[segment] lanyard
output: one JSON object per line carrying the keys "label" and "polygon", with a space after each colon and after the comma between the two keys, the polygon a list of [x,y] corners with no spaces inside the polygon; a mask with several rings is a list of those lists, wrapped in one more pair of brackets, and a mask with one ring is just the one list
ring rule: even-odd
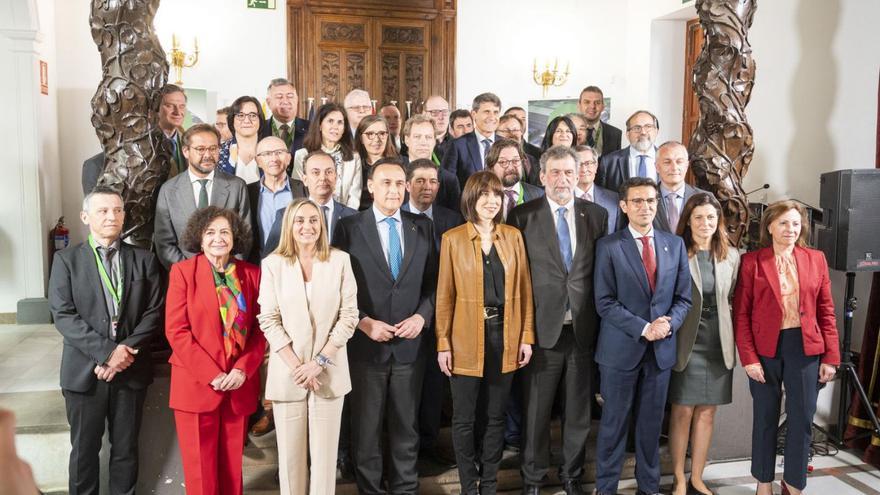
{"label": "lanyard", "polygon": [[522,183],[522,181],[521,181],[517,184],[518,188],[518,192],[517,203],[515,204],[519,205],[523,204],[524,200],[524,187]]}
{"label": "lanyard", "polygon": [[[114,286],[110,278],[107,273],[99,253],[97,251],[97,244],[92,235],[90,234],[88,238],[91,247],[95,257],[100,277],[110,293],[117,307],[120,305],[122,290],[122,286],[120,283],[119,287]],[[119,279],[121,280],[122,276],[121,271],[121,262],[119,265]],[[117,252],[118,257],[122,255]]]}
{"label": "lanyard", "polygon": [[432,156],[431,158],[434,163],[439,167],[441,164],[440,160],[439,159],[436,154],[436,152],[432,151]]}

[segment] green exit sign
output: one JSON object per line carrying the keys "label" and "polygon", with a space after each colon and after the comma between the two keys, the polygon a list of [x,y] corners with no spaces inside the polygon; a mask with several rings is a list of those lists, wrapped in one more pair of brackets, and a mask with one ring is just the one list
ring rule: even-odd
{"label": "green exit sign", "polygon": [[247,7],[255,9],[276,9],[276,0],[247,0]]}

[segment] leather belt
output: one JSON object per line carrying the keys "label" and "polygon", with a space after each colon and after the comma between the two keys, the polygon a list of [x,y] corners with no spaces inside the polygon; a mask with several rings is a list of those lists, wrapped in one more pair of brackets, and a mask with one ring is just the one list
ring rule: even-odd
{"label": "leather belt", "polygon": [[484,306],[483,311],[484,320],[492,319],[503,315],[503,306],[494,307],[490,307]]}

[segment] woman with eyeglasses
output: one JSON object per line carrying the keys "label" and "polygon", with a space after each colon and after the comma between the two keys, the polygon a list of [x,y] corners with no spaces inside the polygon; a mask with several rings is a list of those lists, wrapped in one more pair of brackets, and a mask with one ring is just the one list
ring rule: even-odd
{"label": "woman with eyeglasses", "polygon": [[303,163],[305,158],[309,153],[320,150],[328,154],[334,159],[337,175],[333,196],[335,200],[353,209],[358,209],[360,205],[362,188],[364,184],[361,171],[362,165],[360,156],[355,151],[347,115],[344,108],[336,103],[328,103],[319,107],[310,124],[301,149],[297,150],[293,158],[292,179],[303,180]]}
{"label": "woman with eyeglasses", "polygon": [[[355,135],[356,148],[361,161],[362,184],[366,184],[370,169],[379,159],[399,157],[399,153],[389,137],[388,125],[386,119],[380,115],[370,115],[363,118],[357,128]],[[359,210],[365,210],[373,204],[372,196],[367,187],[362,187]]]}
{"label": "woman with eyeglasses", "polygon": [[260,133],[265,125],[265,118],[259,100],[252,96],[241,96],[232,103],[227,119],[227,125],[233,137],[221,145],[218,169],[223,172],[240,177],[249,184],[260,180],[260,172],[256,160],[256,151]]}
{"label": "woman with eyeglasses", "polygon": [[561,145],[568,146],[574,146],[577,141],[577,130],[573,121],[566,116],[557,116],[549,123],[542,142],[542,153],[553,146]]}

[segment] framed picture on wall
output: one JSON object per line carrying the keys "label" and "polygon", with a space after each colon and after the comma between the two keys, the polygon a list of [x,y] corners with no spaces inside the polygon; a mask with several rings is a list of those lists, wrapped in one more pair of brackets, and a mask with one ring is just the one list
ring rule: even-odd
{"label": "framed picture on wall", "polygon": [[[528,105],[528,127],[525,139],[532,144],[540,146],[543,140],[547,126],[555,117],[572,113],[578,113],[578,98],[561,99],[529,100]],[[605,108],[600,117],[601,122],[606,122],[610,119],[611,103],[611,98],[605,96],[604,100]]]}

